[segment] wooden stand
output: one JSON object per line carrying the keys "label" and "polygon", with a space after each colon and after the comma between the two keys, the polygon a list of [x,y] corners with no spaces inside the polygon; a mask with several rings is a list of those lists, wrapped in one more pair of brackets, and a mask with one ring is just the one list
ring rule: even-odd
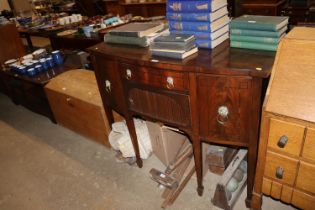
{"label": "wooden stand", "polygon": [[240,181],[238,182],[238,186],[235,191],[232,192],[229,190],[230,186],[228,186],[230,181],[234,176],[237,169],[240,168],[242,161],[246,161],[246,158],[247,150],[243,149],[240,149],[237,154],[232,161],[228,168],[227,168],[222,176],[222,179],[218,182],[214,196],[212,200],[211,200],[214,205],[224,209],[228,210],[232,209],[238,197],[242,191],[245,186],[245,185],[247,178],[247,174],[245,169],[244,175]]}

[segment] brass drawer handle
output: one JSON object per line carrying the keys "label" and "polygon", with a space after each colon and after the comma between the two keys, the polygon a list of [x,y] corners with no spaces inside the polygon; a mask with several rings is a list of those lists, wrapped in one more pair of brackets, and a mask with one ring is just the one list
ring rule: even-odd
{"label": "brass drawer handle", "polygon": [[108,93],[112,92],[111,91],[111,82],[108,80],[106,80],[105,83],[105,88]]}
{"label": "brass drawer handle", "polygon": [[168,89],[170,89],[174,88],[174,79],[171,77],[167,77],[167,78],[166,82],[167,80],[167,85],[166,85]]}
{"label": "brass drawer handle", "polygon": [[288,142],[288,137],[285,135],[284,135],[280,137],[278,143],[277,144],[279,148],[284,148],[285,147],[287,142]]}
{"label": "brass drawer handle", "polygon": [[228,119],[229,111],[227,107],[225,106],[220,106],[217,111],[218,115],[217,116],[217,122],[223,125],[225,124]]}
{"label": "brass drawer handle", "polygon": [[127,69],[126,72],[126,79],[129,80],[131,79],[132,75],[132,73],[130,69]]}
{"label": "brass drawer handle", "polygon": [[283,179],[284,169],[283,168],[279,166],[279,167],[276,168],[276,175],[275,173],[276,177],[276,178],[281,179]]}

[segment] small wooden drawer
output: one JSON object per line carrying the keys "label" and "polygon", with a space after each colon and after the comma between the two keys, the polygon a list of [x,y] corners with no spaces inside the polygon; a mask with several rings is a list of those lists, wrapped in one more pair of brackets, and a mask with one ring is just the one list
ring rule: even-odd
{"label": "small wooden drawer", "polygon": [[270,151],[267,151],[265,168],[264,175],[267,177],[269,177],[279,181],[280,183],[284,183],[293,186],[297,171],[297,169],[298,161],[292,158],[291,158],[281,155],[275,153]]}
{"label": "small wooden drawer", "polygon": [[297,207],[301,209],[308,210],[313,210],[315,206],[315,197],[304,192],[298,190],[294,190],[293,193],[292,197],[292,201],[291,203]]}
{"label": "small wooden drawer", "polygon": [[133,82],[138,82],[138,83],[161,88],[173,90],[188,91],[189,87],[189,81],[188,74],[180,72],[169,71],[165,70],[151,68],[141,67],[137,67],[133,65],[129,64],[124,63],[120,64],[120,71],[121,77],[128,81]]}
{"label": "small wooden drawer", "polygon": [[299,170],[296,183],[296,187],[303,190],[310,192],[315,194],[315,189],[314,185],[315,181],[315,165],[311,164],[301,161],[300,163]]}
{"label": "small wooden drawer", "polygon": [[302,156],[305,158],[307,158],[315,161],[315,154],[314,150],[315,146],[315,129],[311,128],[307,128],[307,131],[303,148]]}
{"label": "small wooden drawer", "polygon": [[268,143],[268,147],[272,148],[276,150],[281,151],[297,156],[299,156],[301,150],[304,133],[305,127],[300,125],[282,121],[275,119],[271,118],[270,121],[270,127]]}

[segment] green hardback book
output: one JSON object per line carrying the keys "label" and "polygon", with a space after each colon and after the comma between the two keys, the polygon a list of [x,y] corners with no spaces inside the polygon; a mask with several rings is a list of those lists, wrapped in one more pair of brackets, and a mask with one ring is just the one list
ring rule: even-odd
{"label": "green hardback book", "polygon": [[254,49],[259,50],[276,51],[278,45],[276,44],[268,44],[260,43],[248,42],[232,41],[230,43],[231,48],[232,47],[237,48]]}
{"label": "green hardback book", "polygon": [[230,36],[230,40],[232,41],[249,42],[259,43],[274,44],[278,44],[281,39],[286,35],[284,34],[280,37],[277,38],[273,37],[267,37],[249,36],[237,35],[231,34]]}
{"label": "green hardback book", "polygon": [[286,26],[288,23],[288,17],[284,16],[269,16],[249,15],[243,15],[232,20],[230,24],[231,29],[249,29],[258,30],[273,31],[277,31],[282,28]]}
{"label": "green hardback book", "polygon": [[253,36],[264,37],[275,37],[275,38],[279,37],[286,32],[287,28],[287,26],[286,26],[277,31],[267,31],[257,30],[239,29],[230,29],[230,34],[233,35]]}

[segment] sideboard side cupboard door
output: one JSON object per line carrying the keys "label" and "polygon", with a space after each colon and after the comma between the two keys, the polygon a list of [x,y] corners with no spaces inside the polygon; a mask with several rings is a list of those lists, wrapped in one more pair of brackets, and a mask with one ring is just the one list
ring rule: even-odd
{"label": "sideboard side cupboard door", "polygon": [[140,156],[133,118],[137,116],[147,120],[160,122],[179,129],[188,135],[193,145],[198,187],[197,190],[199,195],[203,194],[201,148],[201,142],[205,142],[237,146],[248,148],[248,189],[246,203],[249,207],[251,199],[257,154],[258,134],[263,88],[263,80],[269,78],[274,59],[274,53],[272,52],[237,49],[230,48],[228,40],[213,50],[201,50],[197,53],[183,60],[177,60],[159,57],[152,57],[148,49],[122,45],[113,45],[102,43],[89,48],[105,110],[109,121],[113,122],[112,110],[116,111],[125,117],[135,151],[138,166],[142,168],[142,161]]}

